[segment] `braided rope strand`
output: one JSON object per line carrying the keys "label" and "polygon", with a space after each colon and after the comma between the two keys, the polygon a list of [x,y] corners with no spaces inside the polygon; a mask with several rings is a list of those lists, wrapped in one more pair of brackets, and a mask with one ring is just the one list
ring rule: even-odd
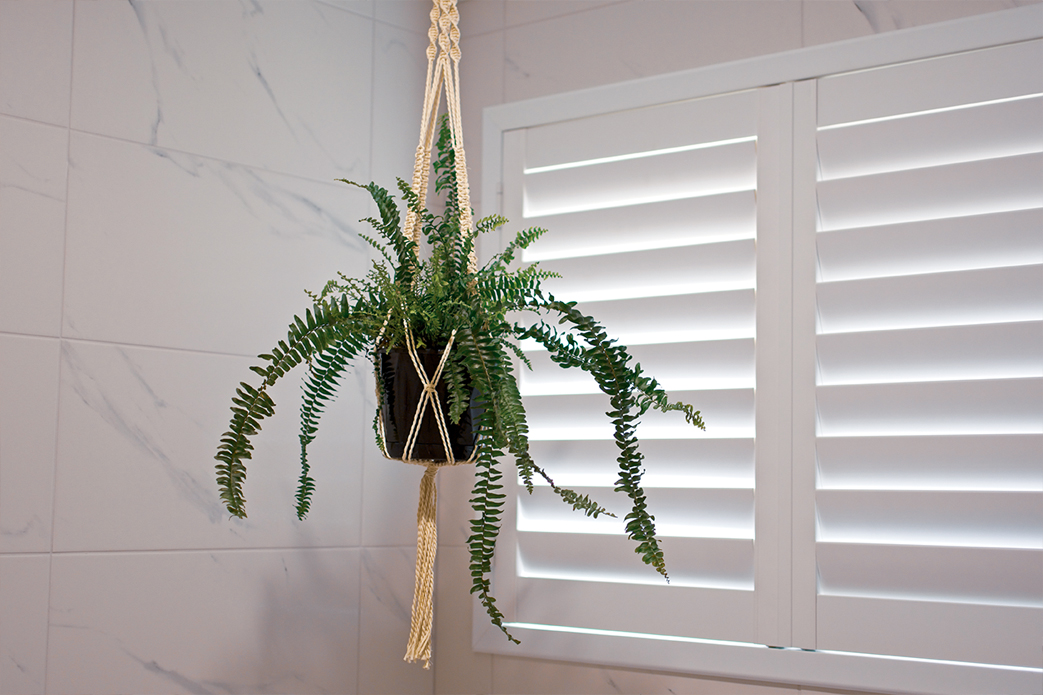
{"label": "braided rope strand", "polygon": [[437,492],[435,477],[439,467],[433,463],[426,467],[421,481],[417,515],[418,533],[414,596],[412,607],[410,631],[405,660],[411,663],[419,659],[424,659],[424,669],[429,669],[432,656],[431,639],[433,620],[433,602],[434,568],[437,545],[437,526],[436,522]]}
{"label": "braided rope strand", "polygon": [[[437,114],[440,106],[442,87],[445,91],[455,160],[457,195],[461,218],[461,233],[470,233],[473,222],[471,210],[461,112],[459,62],[461,57],[458,8],[455,0],[434,0],[430,15],[432,24],[428,32],[429,44],[427,50],[428,66],[419,140],[415,155],[412,187],[422,204],[426,199],[429,183],[431,157],[437,125]],[[408,211],[404,232],[411,241],[420,242],[420,219],[414,211]],[[472,247],[468,261],[468,272],[477,272],[477,251]]]}
{"label": "braided rope strand", "polygon": [[[434,565],[437,548],[436,504],[437,500],[436,474],[440,467],[474,462],[478,448],[476,441],[468,461],[456,461],[452,452],[444,415],[438,401],[436,388],[454,341],[455,331],[449,339],[438,366],[429,380],[421,364],[411,332],[406,324],[407,350],[424,387],[406,443],[402,461],[426,466],[421,482],[417,517],[418,529],[416,572],[410,631],[405,660],[411,663],[423,658],[425,670],[430,667],[433,606]],[[429,43],[427,50],[428,65],[419,140],[415,155],[412,189],[423,206],[427,201],[432,153],[443,86],[445,91],[455,163],[457,201],[460,209],[460,234],[472,234],[472,218],[461,115],[459,62],[461,57],[457,0],[433,0],[430,16]],[[428,401],[432,407],[447,459],[443,462],[413,460],[411,456]],[[421,232],[419,215],[414,210],[408,210],[404,231],[407,238],[416,243],[418,255]],[[468,257],[467,271],[473,274],[478,270],[476,247],[472,244]],[[387,452],[384,428],[381,421],[379,432],[382,448]]]}

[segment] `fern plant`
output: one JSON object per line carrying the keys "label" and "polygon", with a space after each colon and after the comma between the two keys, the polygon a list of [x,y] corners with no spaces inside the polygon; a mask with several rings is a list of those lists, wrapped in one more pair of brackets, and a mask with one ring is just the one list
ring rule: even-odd
{"label": "fern plant", "polygon": [[[360,356],[372,361],[381,352],[404,344],[407,325],[419,347],[443,347],[455,332],[455,341],[442,374],[448,389],[448,418],[456,423],[469,407],[477,450],[475,483],[470,501],[474,511],[469,544],[472,587],[494,623],[512,640],[492,594],[489,575],[504,505],[502,460],[510,454],[529,494],[537,477],[543,479],[565,503],[588,516],[613,515],[587,496],[559,486],[530,456],[526,418],[514,371],[515,361],[532,368],[516,341],[536,339],[560,367],[586,370],[610,399],[619,470],[615,491],[629,496],[632,505],[624,526],[642,560],[668,579],[664,558],[641,483],[643,470],[636,432],[639,418],[650,409],[680,412],[691,425],[705,429],[700,413],[688,404],[673,402],[655,380],[645,375],[624,347],[608,337],[604,327],[569,303],[542,291],[541,281],[555,275],[532,265],[512,270],[517,253],[536,241],[546,230],[535,228],[522,231],[485,265],[472,272],[467,261],[478,235],[501,227],[508,221],[496,215],[479,221],[474,230],[461,229],[455,177],[455,156],[447,123],[442,121],[435,162],[436,192],[445,191],[445,207],[442,215],[431,214],[403,180],[397,182],[406,206],[420,216],[423,233],[432,248],[429,259],[419,260],[415,243],[404,235],[398,207],[392,195],[374,183],[363,186],[375,201],[380,217],[368,219],[378,236],[361,235],[382,256],[363,279],[340,276],[311,297],[314,305],[291,323],[286,337],[251,368],[261,379],[259,386],[242,383],[233,398],[231,423],[218,448],[216,470],[221,496],[232,516],[246,518],[243,482],[253,449],[250,440],[276,408],[267,390],[295,366],[307,364],[300,418],[300,477],[296,500],[299,519],[307,515],[315,488],[308,459],[308,447],[316,435],[320,417],[348,366]],[[533,314],[533,320],[522,325],[508,316]]]}

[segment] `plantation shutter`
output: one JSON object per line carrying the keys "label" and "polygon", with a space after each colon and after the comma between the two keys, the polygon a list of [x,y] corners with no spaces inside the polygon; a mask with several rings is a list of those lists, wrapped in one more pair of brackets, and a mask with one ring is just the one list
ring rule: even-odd
{"label": "plantation shutter", "polygon": [[817,198],[816,493],[817,649],[1038,667],[1043,636],[1043,67],[1043,43],[1034,41],[819,79],[817,83]]}
{"label": "plantation shutter", "polygon": [[644,486],[666,557],[670,583],[641,561],[623,530],[629,499],[613,490],[617,476],[608,400],[585,373],[558,368],[536,344],[522,346],[534,369],[521,368],[520,385],[528,415],[534,459],[560,484],[591,496],[619,516],[593,520],[571,510],[544,485],[531,496],[519,485],[504,524],[503,551],[497,558],[496,587],[514,622],[746,641],[757,639],[755,515],[755,412],[758,198],[758,117],[768,95],[756,90],[509,131],[504,136],[504,214],[520,226],[541,226],[551,231],[526,252],[524,259],[563,276],[544,285],[554,296],[579,302],[579,309],[600,321],[671,394],[705,412],[708,432],[702,434],[677,414],[647,413],[638,429],[646,464]]}
{"label": "plantation shutter", "polygon": [[[618,521],[578,519],[542,489],[531,498],[516,487],[511,493],[494,570],[494,591],[523,646],[506,646],[476,611],[474,644],[483,651],[865,691],[941,693],[1039,692],[1043,638],[1043,69],[1039,5],[938,25],[497,107],[486,111],[486,191],[501,177],[500,211],[512,220],[552,230],[525,257],[567,277],[548,286],[604,322],[675,395],[702,409],[709,431],[702,435],[662,416],[647,417],[641,428],[649,505],[659,524],[672,584],[666,587],[632,552]],[[521,375],[537,458],[559,481],[623,511],[611,498],[613,450],[604,402],[582,376],[560,371],[539,351],[525,347],[537,370]]]}

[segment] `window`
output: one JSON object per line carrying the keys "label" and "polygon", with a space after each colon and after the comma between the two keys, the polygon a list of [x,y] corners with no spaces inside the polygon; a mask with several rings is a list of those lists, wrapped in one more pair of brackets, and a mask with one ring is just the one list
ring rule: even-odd
{"label": "window", "polygon": [[[647,462],[646,487],[673,577],[669,587],[639,561],[616,521],[578,518],[544,492],[517,495],[504,522],[493,586],[524,645],[508,648],[476,618],[475,646],[482,650],[825,686],[922,692],[1032,692],[1038,690],[1043,629],[1043,113],[1043,50],[1040,7],[1031,8],[486,110],[485,186],[502,182],[502,213],[514,221],[552,230],[525,258],[565,275],[550,286],[605,323],[675,395],[703,410],[709,431],[703,436],[670,417],[647,417],[639,429]],[[571,377],[530,349],[536,370],[521,377],[537,458],[558,481],[610,501],[613,455],[602,399],[592,383]]]}

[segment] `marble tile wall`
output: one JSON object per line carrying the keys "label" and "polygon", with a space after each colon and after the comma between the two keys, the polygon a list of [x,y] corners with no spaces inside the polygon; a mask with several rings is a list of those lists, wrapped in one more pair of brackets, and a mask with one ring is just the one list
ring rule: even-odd
{"label": "marble tile wall", "polygon": [[[475,654],[470,648],[471,605],[466,546],[470,473],[462,468],[441,474],[435,661],[431,672],[403,664],[400,655],[408,632],[419,468],[389,464],[375,454],[368,429],[372,387],[367,374],[353,375],[325,418],[344,425],[324,428],[312,454],[318,489],[309,521],[297,522],[292,512],[298,388],[289,382],[272,393],[281,408],[257,443],[246,490],[250,518],[230,521],[213,486],[213,451],[227,420],[228,398],[256,354],[281,337],[288,317],[308,304],[302,288],[319,288],[337,269],[355,273],[369,261],[355,234],[371,207],[362,193],[332,181],[341,177],[391,184],[411,172],[424,69],[428,3],[424,0],[4,0],[0,2],[0,693],[424,693],[782,693],[793,688]],[[462,0],[464,114],[472,182],[480,181],[480,110],[488,105],[1001,9],[1024,0],[673,0]]]}
{"label": "marble tile wall", "polygon": [[357,221],[373,212],[365,194],[333,179],[378,180],[386,186],[411,173],[425,65],[427,2],[408,0],[210,0],[206,2],[95,0],[5,0],[0,3],[0,693],[432,692],[433,673],[403,664],[415,545],[415,497],[399,504],[397,485],[416,489],[420,473],[371,457],[369,377],[350,374],[327,419],[311,457],[319,485],[308,521],[294,518],[298,385],[292,378],[272,392],[280,411],[258,438],[246,488],[250,518],[231,521],[216,493],[213,452],[227,423],[229,398],[257,355],[283,336],[289,318],[309,305],[303,289],[318,289],[339,270],[355,274],[369,264]]}

